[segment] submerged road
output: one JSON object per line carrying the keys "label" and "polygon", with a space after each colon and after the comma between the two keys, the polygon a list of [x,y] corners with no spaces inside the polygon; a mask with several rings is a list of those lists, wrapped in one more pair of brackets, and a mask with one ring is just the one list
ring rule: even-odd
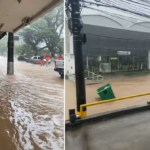
{"label": "submerged road", "polygon": [[63,144],[64,136],[63,132],[64,124],[64,119],[63,109],[64,105],[63,100],[63,92],[64,88],[63,83],[63,79],[60,78],[59,74],[53,71],[54,64],[53,63],[48,67],[42,67],[39,65],[34,65],[29,63],[19,62],[15,62],[15,76],[6,76],[7,63],[7,59],[0,56],[0,150],[58,150],[62,150],[64,145]]}
{"label": "submerged road", "polygon": [[[88,103],[95,102],[100,100],[100,98],[96,91],[99,88],[108,83],[110,83],[112,86],[113,91],[116,97],[122,97],[144,93],[150,92],[150,75],[146,74],[145,75],[125,76],[119,78],[115,78],[105,79],[104,83],[90,85],[86,85],[86,102]],[[124,99],[124,100],[106,103],[98,105],[90,106],[92,107],[87,107],[87,115],[91,115],[105,112],[123,108],[130,107],[137,105],[142,105],[148,103],[146,102],[150,100],[150,95],[148,95],[141,97],[137,97],[128,99]],[[76,92],[75,82],[67,80],[65,80],[65,118],[66,120],[69,119],[69,109],[76,109]]]}

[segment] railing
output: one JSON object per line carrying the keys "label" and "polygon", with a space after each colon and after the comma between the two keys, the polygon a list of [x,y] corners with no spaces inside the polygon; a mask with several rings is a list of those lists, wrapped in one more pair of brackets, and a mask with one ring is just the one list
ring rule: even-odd
{"label": "railing", "polygon": [[131,98],[137,97],[141,96],[150,95],[150,92],[146,93],[145,93],[134,95],[123,97],[112,99],[107,100],[103,101],[89,103],[81,105],[80,106],[80,116],[82,120],[85,116],[84,114],[85,114],[83,111],[83,107],[86,107],[99,104],[110,102],[121,100]]}
{"label": "railing", "polygon": [[102,76],[89,71],[87,71],[87,75],[89,76],[84,79],[87,80],[93,80],[99,82],[100,81],[101,83],[104,79],[104,77]]}
{"label": "railing", "polygon": [[67,74],[68,78],[71,80],[75,81],[75,74]]}
{"label": "railing", "polygon": [[[89,71],[87,71],[87,75],[89,76],[85,77],[86,85],[88,81],[92,81],[96,81],[96,83],[100,83],[104,81],[104,77],[102,76]],[[71,80],[75,81],[75,74],[67,74],[68,78]],[[93,82],[93,83],[94,83],[95,82]]]}

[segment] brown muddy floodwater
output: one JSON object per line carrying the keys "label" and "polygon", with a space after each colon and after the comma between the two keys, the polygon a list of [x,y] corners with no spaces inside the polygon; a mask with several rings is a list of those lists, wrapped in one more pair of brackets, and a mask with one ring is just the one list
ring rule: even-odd
{"label": "brown muddy floodwater", "polygon": [[6,76],[6,70],[7,62],[6,58],[0,57],[0,150],[58,150],[62,150],[64,145],[64,133],[63,135],[64,122],[63,105],[64,107],[63,98],[63,91],[64,87],[63,84],[63,79],[60,78],[58,73],[53,71],[54,66],[53,62],[49,67],[42,67],[38,65],[34,65],[27,63],[19,62],[15,62],[15,76]]}
{"label": "brown muddy floodwater", "polygon": [[[143,93],[150,92],[150,75],[140,75],[142,76],[137,75],[139,76],[126,77],[114,78],[110,79],[106,79],[103,83],[92,85],[86,85],[86,102],[88,103],[98,101],[100,100],[99,96],[96,91],[98,88],[108,83],[110,83],[114,92],[116,97],[122,97],[137,94]],[[126,99],[119,101],[111,102],[98,105],[87,107],[87,115],[91,115],[99,113],[128,107],[133,106],[146,104],[147,101],[150,101],[150,95],[148,95],[146,96],[133,98],[131,99]],[[65,80],[65,119],[67,120],[69,117],[69,109],[76,109],[76,91],[75,82],[67,80]]]}

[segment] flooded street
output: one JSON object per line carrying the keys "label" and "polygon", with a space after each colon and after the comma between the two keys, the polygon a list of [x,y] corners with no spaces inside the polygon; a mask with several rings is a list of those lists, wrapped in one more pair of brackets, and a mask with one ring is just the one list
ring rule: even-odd
{"label": "flooded street", "polygon": [[[134,76],[128,77],[126,76],[118,78],[113,78],[104,80],[104,82],[99,84],[90,85],[86,85],[86,99],[87,103],[98,101],[100,100],[99,96],[96,91],[98,88],[108,83],[112,84],[112,88],[116,97],[121,97],[143,93],[150,92],[150,75],[142,75],[140,76]],[[119,101],[111,102],[93,106],[87,107],[87,115],[91,115],[103,112],[119,109],[128,107],[133,106],[144,104],[148,101],[150,101],[150,95],[145,96],[139,97],[127,99],[126,99]],[[75,82],[67,80],[65,80],[65,105],[65,118],[68,119],[69,117],[69,109],[76,109],[76,91]]]}
{"label": "flooded street", "polygon": [[15,61],[15,76],[6,76],[7,68],[7,59],[0,56],[0,150],[58,150],[62,150],[64,145],[63,144],[64,136],[63,132],[64,124],[63,108],[64,104],[63,99],[63,88],[64,90],[63,82],[58,73],[53,71],[54,66],[53,62],[49,67],[42,67],[39,65],[35,65],[28,63],[21,62]]}
{"label": "flooded street", "polygon": [[149,150],[149,142],[150,132],[149,128],[150,120],[149,110],[141,112],[140,112],[133,114],[123,116],[98,122],[89,122],[78,128],[74,128],[74,129],[66,131],[65,137],[66,143],[66,150]]}

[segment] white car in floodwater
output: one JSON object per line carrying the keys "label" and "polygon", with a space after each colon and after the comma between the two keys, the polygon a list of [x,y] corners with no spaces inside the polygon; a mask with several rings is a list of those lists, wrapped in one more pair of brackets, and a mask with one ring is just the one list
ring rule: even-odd
{"label": "white car in floodwater", "polygon": [[54,70],[60,74],[63,79],[64,75],[64,60],[55,60],[55,66]]}
{"label": "white car in floodwater", "polygon": [[[30,62],[34,64],[40,64],[40,57],[42,56],[33,56],[32,58],[31,56]],[[46,65],[46,59],[44,57],[44,62]],[[50,58],[48,63],[50,64],[51,62]]]}

